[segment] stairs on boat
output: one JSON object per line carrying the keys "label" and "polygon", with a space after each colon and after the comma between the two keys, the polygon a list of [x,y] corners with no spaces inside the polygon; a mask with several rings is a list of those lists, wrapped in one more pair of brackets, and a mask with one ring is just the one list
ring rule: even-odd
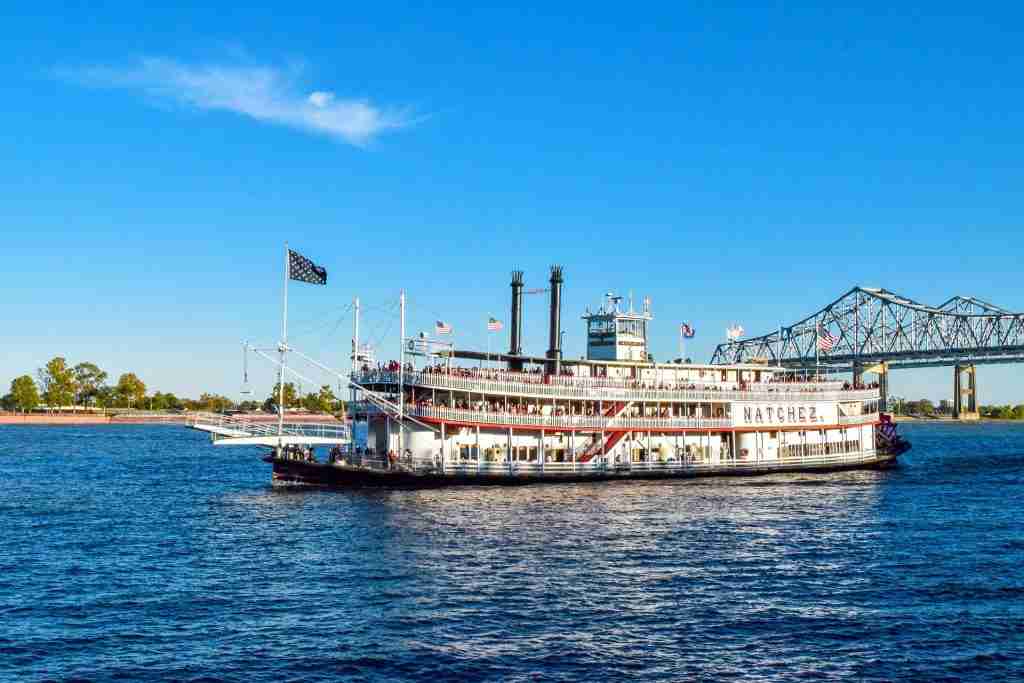
{"label": "stairs on boat", "polygon": [[[600,455],[605,455],[619,443],[627,432],[623,431],[613,431],[603,440],[601,434],[596,434],[593,441],[580,456],[579,462],[585,463]],[[615,402],[603,411],[603,415],[609,419],[605,427],[610,429],[613,423],[631,404],[630,402]]]}

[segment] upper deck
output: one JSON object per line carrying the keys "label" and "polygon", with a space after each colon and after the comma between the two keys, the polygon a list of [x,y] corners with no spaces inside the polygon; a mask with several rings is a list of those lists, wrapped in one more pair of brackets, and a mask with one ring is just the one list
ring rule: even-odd
{"label": "upper deck", "polygon": [[[715,402],[779,402],[869,401],[878,398],[878,389],[853,389],[841,382],[830,381],[810,382],[775,381],[772,375],[768,381],[750,382],[742,380],[725,381],[664,379],[656,377],[650,380],[602,377],[586,377],[510,371],[498,369],[433,367],[422,370],[407,370],[402,378],[404,386],[426,389],[533,398],[594,401]],[[394,370],[365,370],[354,373],[354,380],[358,385],[379,387],[394,385],[396,392],[400,374]]]}

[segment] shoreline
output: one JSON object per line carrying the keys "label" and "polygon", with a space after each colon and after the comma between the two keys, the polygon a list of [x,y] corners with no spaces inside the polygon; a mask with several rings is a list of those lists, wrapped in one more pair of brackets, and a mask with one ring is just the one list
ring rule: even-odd
{"label": "shoreline", "polygon": [[909,424],[915,423],[920,424],[976,424],[980,423],[1007,424],[1019,423],[1024,425],[1024,420],[980,417],[973,419],[962,420],[949,417],[943,417],[927,418],[908,416],[893,416],[893,422]]}
{"label": "shoreline", "polygon": [[[114,425],[161,424],[186,425],[194,416],[190,412],[180,414],[134,416],[128,415],[62,414],[0,414],[0,425],[61,426]],[[331,415],[315,414],[295,414],[285,416],[284,423],[327,422],[343,422]],[[242,415],[254,422],[276,423],[278,417],[264,413]]]}

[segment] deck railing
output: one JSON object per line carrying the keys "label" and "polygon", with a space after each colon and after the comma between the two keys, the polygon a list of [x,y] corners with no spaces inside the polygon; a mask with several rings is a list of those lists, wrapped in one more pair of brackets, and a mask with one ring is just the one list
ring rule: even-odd
{"label": "deck railing", "polygon": [[[554,415],[511,413],[450,408],[443,406],[405,406],[405,414],[414,417],[462,423],[516,427],[550,428],[563,431],[567,429],[590,430],[630,430],[641,431],[667,429],[707,429],[730,428],[736,425],[729,417],[661,417],[621,416],[610,418],[606,416]],[[839,417],[839,425],[859,425],[876,423],[879,418],[878,412],[860,415]],[[784,427],[800,427],[813,430],[817,425],[798,423],[756,425],[758,429],[769,430]],[[383,412],[375,405],[367,403],[360,406],[354,406],[355,412],[362,410],[371,413]]]}
{"label": "deck railing", "polygon": [[[243,416],[218,414],[214,413],[197,413],[190,416],[189,422],[190,426],[202,425],[216,427],[235,432],[240,436],[278,436],[278,423],[261,420],[251,420]],[[299,437],[312,437],[349,440],[351,435],[348,426],[339,424],[285,422],[281,430],[282,435]]]}
{"label": "deck railing", "polygon": [[[620,401],[762,401],[795,400],[805,401],[870,400],[878,397],[878,391],[873,389],[843,390],[838,383],[789,383],[767,384],[754,389],[734,390],[708,383],[693,389],[648,388],[632,386],[607,386],[602,383],[591,383],[573,378],[553,377],[550,384],[537,381],[526,381],[521,378],[504,378],[499,375],[491,378],[427,372],[407,372],[404,376],[405,385],[431,389],[452,390],[494,395],[509,394],[543,398]],[[385,371],[355,373],[355,381],[360,384],[398,384],[398,373]],[[828,390],[810,389],[825,385]]]}
{"label": "deck railing", "polygon": [[448,408],[441,406],[408,406],[407,413],[415,417],[431,418],[453,422],[482,423],[499,425],[549,427],[561,429],[634,429],[639,431],[662,428],[726,428],[732,426],[732,421],[728,418],[682,417],[642,417],[622,416],[611,418],[604,416],[586,416],[527,414],[482,411]]}
{"label": "deck railing", "polygon": [[[603,459],[587,462],[547,462],[542,464],[537,462],[488,462],[464,461],[446,462],[443,470],[446,474],[534,476],[541,474],[568,475],[578,474],[654,472],[674,472],[691,471],[696,472],[719,471],[726,472],[737,469],[766,469],[802,466],[815,467],[850,465],[868,462],[877,458],[877,451],[873,448],[851,452],[766,459],[746,458],[739,459],[723,458],[716,462],[708,460],[674,459],[663,461],[627,462],[608,462]],[[436,464],[421,463],[419,469],[433,467],[440,469]]]}

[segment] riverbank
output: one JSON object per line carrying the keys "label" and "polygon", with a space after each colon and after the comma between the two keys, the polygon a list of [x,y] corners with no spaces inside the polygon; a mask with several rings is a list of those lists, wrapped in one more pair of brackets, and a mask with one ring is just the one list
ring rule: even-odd
{"label": "riverbank", "polygon": [[955,419],[949,416],[924,417],[910,416],[894,416],[893,420],[898,423],[907,423],[926,424],[931,423],[954,424],[989,423],[1000,424],[1012,424],[1019,423],[1024,424],[1024,421],[1012,419],[980,417],[965,420]]}
{"label": "riverbank", "polygon": [[[186,424],[194,417],[191,412],[163,414],[159,413],[117,414],[108,415],[84,413],[34,413],[24,414],[0,413],[0,425],[68,426],[122,424],[127,425],[150,424]],[[337,422],[337,418],[332,415],[305,413],[285,415],[285,423],[316,422]],[[276,415],[265,413],[238,414],[238,416],[253,422],[275,423],[278,419]]]}

